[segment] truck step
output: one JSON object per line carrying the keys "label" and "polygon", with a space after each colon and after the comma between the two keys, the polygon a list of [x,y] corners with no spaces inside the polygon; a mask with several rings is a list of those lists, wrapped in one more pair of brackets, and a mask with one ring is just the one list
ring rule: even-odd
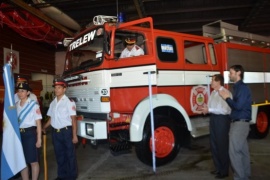
{"label": "truck step", "polygon": [[128,153],[131,153],[131,149],[132,147],[130,142],[120,142],[116,143],[110,143],[110,149],[111,153],[115,156]]}
{"label": "truck step", "polygon": [[196,138],[202,136],[209,135],[209,126],[205,126],[205,127],[196,128],[196,129],[191,131],[191,133],[192,137]]}

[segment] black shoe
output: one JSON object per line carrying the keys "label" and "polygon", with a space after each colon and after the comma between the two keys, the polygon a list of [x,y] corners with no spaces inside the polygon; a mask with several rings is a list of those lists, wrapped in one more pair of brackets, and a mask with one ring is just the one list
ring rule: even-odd
{"label": "black shoe", "polygon": [[216,175],[220,173],[216,170],[214,170],[210,172],[211,174]]}
{"label": "black shoe", "polygon": [[54,180],[61,180],[63,179],[58,177]]}
{"label": "black shoe", "polygon": [[214,177],[217,179],[223,179],[229,176],[227,175],[229,174],[225,174],[223,175],[219,173]]}

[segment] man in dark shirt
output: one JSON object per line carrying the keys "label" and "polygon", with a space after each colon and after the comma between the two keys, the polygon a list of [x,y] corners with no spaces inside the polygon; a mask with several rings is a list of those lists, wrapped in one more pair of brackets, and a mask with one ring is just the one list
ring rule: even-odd
{"label": "man in dark shirt", "polygon": [[247,86],[243,81],[244,75],[244,68],[240,65],[234,65],[230,67],[230,72],[229,76],[230,80],[234,83],[233,92],[233,99],[230,98],[229,94],[225,91],[219,91],[219,93],[226,101],[232,110],[230,116],[232,120],[229,135],[229,154],[231,163],[234,173],[234,180],[248,180],[250,176],[250,161],[249,150],[247,141],[247,137],[249,132],[249,122],[251,119],[251,105],[252,101],[250,89]]}

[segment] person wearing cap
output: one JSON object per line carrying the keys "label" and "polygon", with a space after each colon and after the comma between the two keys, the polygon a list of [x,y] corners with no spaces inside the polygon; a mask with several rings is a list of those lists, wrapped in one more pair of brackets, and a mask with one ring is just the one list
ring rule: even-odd
{"label": "person wearing cap", "polygon": [[[16,79],[16,87],[21,83],[27,83],[27,80],[25,78],[19,77]],[[38,100],[36,95],[30,91],[32,91],[31,87],[29,90],[30,94],[29,93],[29,98],[37,102],[38,104]],[[15,102],[15,103],[19,101],[19,98],[17,93],[16,92],[14,96]]]}
{"label": "person wearing cap", "polygon": [[[19,100],[16,104],[20,132],[22,143],[25,159],[27,164],[30,164],[31,170],[32,180],[37,180],[39,175],[40,168],[39,163],[39,149],[37,149],[41,147],[41,121],[42,117],[40,109],[38,104],[33,100],[29,98],[30,91],[30,87],[27,83],[23,82],[24,83],[19,83],[16,87]],[[29,180],[29,170],[28,166],[21,171],[21,175],[23,180]]]}
{"label": "person wearing cap", "polygon": [[203,107],[201,110],[201,114],[205,114],[209,113],[210,115],[209,130],[210,128],[210,147],[215,168],[210,174],[214,174],[216,179],[222,179],[227,177],[229,172],[230,159],[229,156],[229,138],[230,122],[230,117],[231,109],[224,99],[219,95],[219,91],[223,90],[227,92],[231,98],[231,93],[223,87],[224,85],[224,77],[220,74],[216,74],[212,76],[211,87],[213,90],[209,98],[208,105]]}
{"label": "person wearing cap", "polygon": [[123,58],[137,56],[144,55],[144,52],[142,48],[135,44],[136,42],[137,41],[133,38],[126,38],[125,41],[126,47],[121,53],[120,58]]}
{"label": "person wearing cap", "polygon": [[51,103],[48,110],[47,115],[49,118],[43,128],[43,132],[46,132],[46,128],[51,125],[52,127],[52,140],[54,148],[56,160],[58,165],[57,176],[56,180],[66,179],[71,180],[75,180],[77,177],[77,163],[75,149],[75,144],[78,143],[76,117],[76,106],[74,101],[69,99],[65,94],[67,86],[67,83],[62,79],[55,79],[53,83],[54,90],[55,94],[55,98]]}

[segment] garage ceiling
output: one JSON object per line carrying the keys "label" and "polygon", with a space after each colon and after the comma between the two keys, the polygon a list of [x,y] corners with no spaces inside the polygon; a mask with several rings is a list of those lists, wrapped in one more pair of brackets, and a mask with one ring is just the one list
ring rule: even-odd
{"label": "garage ceiling", "polygon": [[[36,0],[37,3],[33,3],[34,0],[23,0],[26,4],[39,10],[46,7],[56,7],[72,18],[83,28],[92,21],[93,17],[97,15],[105,15],[116,16],[120,12],[124,13],[127,21],[138,19],[144,17],[152,17],[154,22],[154,28],[186,33],[200,35],[202,35],[202,25],[219,20],[236,25],[238,26],[240,30],[261,35],[270,36],[270,0],[45,0],[47,1]],[[4,1],[11,4],[16,8],[17,4],[9,0]],[[67,28],[75,33],[77,31]]]}

